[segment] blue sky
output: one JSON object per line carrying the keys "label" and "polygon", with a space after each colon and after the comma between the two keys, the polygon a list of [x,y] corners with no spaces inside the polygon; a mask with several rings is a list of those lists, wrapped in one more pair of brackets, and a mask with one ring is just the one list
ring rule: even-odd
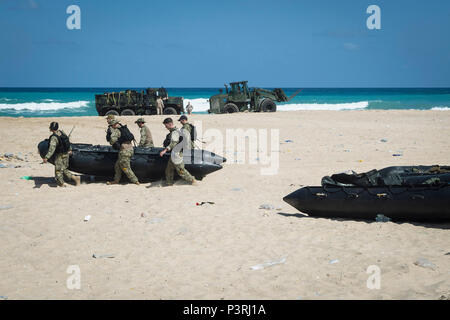
{"label": "blue sky", "polygon": [[[229,81],[248,80],[252,86],[281,87],[450,87],[450,1],[444,0],[337,1],[333,0],[318,0],[314,1],[286,0],[269,1],[259,0],[160,1],[146,0],[111,1],[103,0],[0,0],[0,87],[144,87],[148,86],[183,87],[218,87]],[[68,30],[66,26],[66,8],[74,3],[81,8],[81,30]],[[381,30],[370,30],[366,28],[367,6],[375,4],[381,8]]]}

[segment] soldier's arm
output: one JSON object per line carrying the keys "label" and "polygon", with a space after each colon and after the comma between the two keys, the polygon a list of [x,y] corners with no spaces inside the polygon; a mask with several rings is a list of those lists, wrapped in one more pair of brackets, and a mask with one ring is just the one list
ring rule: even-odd
{"label": "soldier's arm", "polygon": [[120,130],[112,130],[110,144],[113,145],[117,142],[120,137]]}
{"label": "soldier's arm", "polygon": [[147,134],[145,128],[143,128],[145,127],[141,128],[140,132],[141,136],[139,144],[139,148],[140,147],[144,146],[145,142],[147,137],[146,138]]}
{"label": "soldier's arm", "polygon": [[55,152],[58,141],[56,137],[54,136],[53,136],[50,138],[50,142],[48,151],[44,158],[44,159],[48,160],[49,159],[53,156],[54,152]]}

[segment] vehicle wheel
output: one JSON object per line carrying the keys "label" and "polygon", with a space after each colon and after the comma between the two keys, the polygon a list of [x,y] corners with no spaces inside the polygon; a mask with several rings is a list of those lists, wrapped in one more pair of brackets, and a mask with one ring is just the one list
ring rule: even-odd
{"label": "vehicle wheel", "polygon": [[132,110],[130,109],[126,109],[121,112],[121,116],[134,116],[135,114],[136,113]]}
{"label": "vehicle wheel", "polygon": [[110,110],[106,112],[105,115],[106,116],[110,115],[119,116],[119,113],[115,110]]}
{"label": "vehicle wheel", "polygon": [[171,107],[166,107],[163,111],[163,113],[168,115],[177,114],[177,112],[175,108]]}
{"label": "vehicle wheel", "polygon": [[261,104],[260,109],[263,112],[275,112],[276,110],[276,104],[270,99],[264,99]]}
{"label": "vehicle wheel", "polygon": [[223,113],[234,113],[239,112],[239,108],[235,104],[231,103],[228,103],[224,106]]}

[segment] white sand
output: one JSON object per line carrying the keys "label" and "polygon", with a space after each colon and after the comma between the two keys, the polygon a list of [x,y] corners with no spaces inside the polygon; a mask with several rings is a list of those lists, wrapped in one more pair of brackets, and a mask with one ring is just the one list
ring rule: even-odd
{"label": "white sand", "polygon": [[[98,117],[68,118],[0,118],[1,153],[22,153],[30,161],[11,161],[24,167],[0,169],[0,206],[13,206],[9,209],[0,209],[0,295],[13,299],[318,299],[434,299],[450,296],[449,263],[450,224],[374,223],[303,217],[297,210],[282,201],[282,197],[304,185],[319,185],[322,176],[347,170],[360,172],[392,165],[450,165],[450,112],[440,111],[340,111],[279,112],[272,114],[194,115],[192,120],[203,120],[203,129],[217,128],[224,133],[226,128],[280,129],[280,141],[293,140],[280,145],[280,167],[277,175],[260,175],[260,165],[227,163],[223,169],[208,176],[196,187],[181,183],[169,188],[128,185],[108,186],[100,182],[83,184],[79,187],[53,188],[53,165],[41,165],[36,149],[37,142],[49,136],[48,127],[49,121],[58,121],[66,132],[76,125],[71,141],[105,145],[105,119]],[[68,265],[78,265],[81,271],[81,290],[71,290],[66,287]],[[164,116],[147,117],[155,141],[160,145],[167,133],[161,123]],[[366,283],[369,276],[366,271],[371,264],[381,269],[381,289],[368,289]],[[424,257],[436,266],[435,270],[416,266],[413,262]],[[252,266],[284,259],[285,263],[253,271]],[[125,121],[138,137],[135,117],[127,117]],[[259,210],[260,204],[270,204],[282,210]],[[213,201],[215,205],[195,206],[200,201]],[[93,254],[102,255],[113,254],[114,258],[93,258]],[[32,176],[35,180],[21,180],[21,176]],[[399,150],[404,156],[392,157]],[[86,215],[92,215],[88,222],[83,221]]]}

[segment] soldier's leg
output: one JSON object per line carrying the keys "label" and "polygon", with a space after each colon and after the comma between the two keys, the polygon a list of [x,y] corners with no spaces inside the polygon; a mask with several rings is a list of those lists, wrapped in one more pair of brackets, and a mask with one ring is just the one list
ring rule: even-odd
{"label": "soldier's leg", "polygon": [[125,173],[129,180],[133,183],[137,183],[139,181],[138,180],[131,168],[130,162],[133,155],[133,151],[131,150],[124,150],[119,153],[119,161],[121,170]]}
{"label": "soldier's leg", "polygon": [[56,156],[55,159],[55,179],[58,186],[64,186],[64,178],[63,173],[64,167],[63,162],[61,156]]}
{"label": "soldier's leg", "polygon": [[165,172],[166,180],[167,185],[173,185],[174,176],[174,172],[175,168],[173,163],[171,159],[169,159]]}
{"label": "soldier's leg", "polygon": [[65,155],[61,158],[63,158],[63,175],[69,179],[74,181],[75,185],[78,186],[80,185],[81,181],[80,177],[78,176],[73,175],[68,169],[69,165],[69,155]]}
{"label": "soldier's leg", "polygon": [[71,180],[73,180],[73,176],[71,172],[67,169],[69,165],[69,159],[68,155],[64,155],[66,156],[62,156],[63,172],[64,176]]}
{"label": "soldier's leg", "polygon": [[178,175],[183,179],[188,182],[192,183],[195,180],[193,176],[185,169],[184,164],[182,161],[180,164],[174,164],[176,170]]}
{"label": "soldier's leg", "polygon": [[122,171],[120,167],[120,159],[119,157],[115,164],[114,169],[115,173],[113,182],[115,183],[119,183],[121,179],[122,175]]}

